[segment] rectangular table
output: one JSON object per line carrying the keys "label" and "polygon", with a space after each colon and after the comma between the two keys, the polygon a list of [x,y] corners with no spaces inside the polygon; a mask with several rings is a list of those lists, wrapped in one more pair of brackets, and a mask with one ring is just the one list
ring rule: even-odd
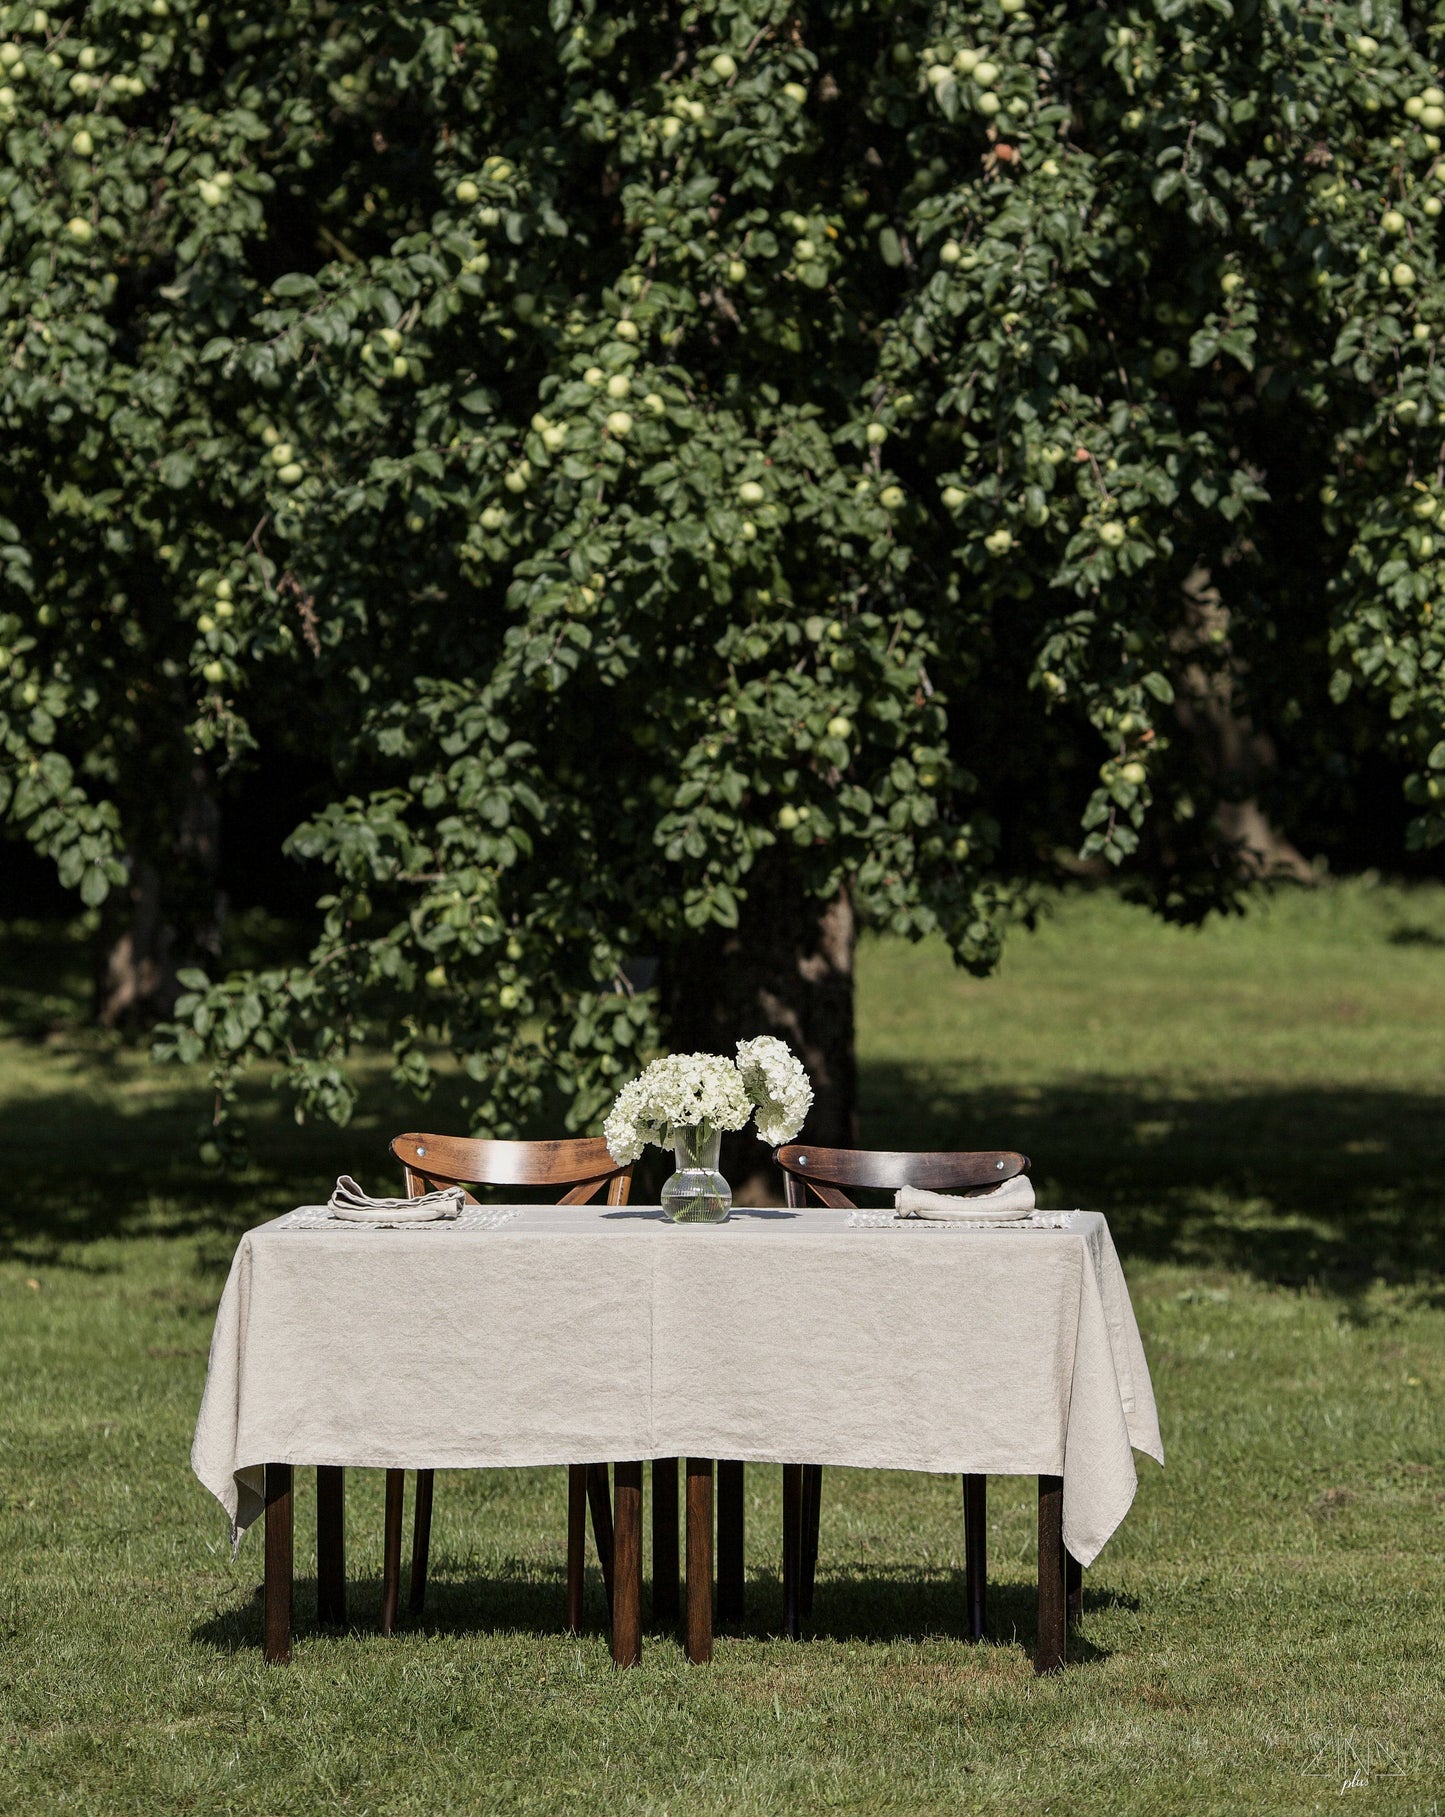
{"label": "rectangular table", "polygon": [[[267,1548],[270,1652],[281,1652],[283,1567],[289,1632],[290,1465],[431,1469],[615,1461],[614,1656],[626,1664],[640,1649],[642,1459],[688,1457],[689,1601],[701,1645],[704,1588],[710,1636],[710,1458],[1039,1477],[1059,1484],[1041,1500],[1041,1522],[1083,1566],[1092,1562],[1129,1507],[1137,1484],[1131,1445],[1163,1461],[1152,1389],[1122,1273],[1102,1216],[1075,1212],[1067,1229],[966,1229],[925,1223],[867,1224],[827,1207],[736,1211],[724,1226],[672,1227],[658,1208],[588,1206],[489,1209],[486,1228],[441,1224],[386,1231],[322,1222],[312,1207],[243,1236],[221,1302],[191,1462],[230,1513],[235,1541],[265,1507],[277,1537]],[[1041,1554],[1041,1661],[1062,1657],[1063,1597],[1053,1595],[1054,1562]]]}

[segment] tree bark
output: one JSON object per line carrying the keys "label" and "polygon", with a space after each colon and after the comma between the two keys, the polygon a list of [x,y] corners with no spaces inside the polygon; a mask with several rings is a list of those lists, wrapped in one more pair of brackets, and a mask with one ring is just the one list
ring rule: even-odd
{"label": "tree bark", "polygon": [[1247,879],[1287,878],[1306,883],[1315,881],[1312,867],[1284,833],[1270,822],[1258,800],[1258,788],[1277,762],[1273,741],[1236,709],[1235,686],[1239,668],[1229,651],[1230,613],[1208,569],[1198,568],[1183,583],[1187,606],[1186,647],[1221,653],[1224,663],[1190,662],[1176,708],[1180,723],[1195,741],[1222,795],[1215,816],[1219,837],[1240,874]]}
{"label": "tree bark", "polygon": [[[732,1055],[736,1041],[770,1033],[788,1042],[806,1067],[816,1096],[803,1133],[822,1146],[849,1146],[856,1143],[857,1089],[854,1019],[854,962],[856,935],[852,906],[845,888],[826,901],[808,895],[786,858],[770,853],[754,868],[737,929],[712,928],[664,955],[659,979],[669,1044],[676,1051],[708,1051]],[[723,1165],[738,1204],[781,1204],[781,1175],[752,1129],[724,1138]]]}
{"label": "tree bark", "polygon": [[96,960],[95,1015],[101,1026],[147,1025],[170,1015],[179,992],[176,977],[178,963],[218,961],[227,906],[225,895],[215,887],[219,860],[220,813],[206,767],[197,759],[187,772],[164,874],[160,863],[132,852],[126,889],[111,894],[102,916]]}

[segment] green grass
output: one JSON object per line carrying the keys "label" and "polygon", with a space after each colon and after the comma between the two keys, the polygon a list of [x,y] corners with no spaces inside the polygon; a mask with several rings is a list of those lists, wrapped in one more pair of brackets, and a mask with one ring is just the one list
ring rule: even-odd
{"label": "green grass", "polygon": [[289,1671],[260,1664],[257,1535],[231,1563],[222,1519],[185,1464],[215,1304],[238,1231],[321,1187],[342,1167],[380,1179],[383,1135],[415,1115],[374,1088],[350,1131],[299,1130],[263,1103],[252,1173],[224,1184],[192,1163],[196,1085],[82,1030],[74,1012],[84,953],[32,928],[0,946],[0,1392],[0,1811],[477,1811],[1295,1812],[1356,1805],[1423,1816],[1445,1805],[1440,1709],[1445,1538],[1445,1307],[1440,1228],[1445,1199],[1445,890],[1351,887],[1280,897],[1247,920],[1184,935],[1100,895],[1072,897],[983,984],[955,973],[938,949],[868,944],[859,964],[864,1139],[880,1145],[1019,1145],[1031,1152],[1048,1200],[1106,1209],[1129,1276],[1160,1403],[1169,1469],[1143,1461],[1136,1508],[1087,1578],[1086,1628],[1062,1679],[1031,1678],[1033,1537],[1028,1484],[991,1484],[992,1646],[963,1644],[961,1496],[950,1479],[829,1473],[815,1633],[799,1648],[779,1641],[777,1471],[750,1471],[749,1627],[720,1639],[711,1669],[688,1669],[671,1637],[649,1634],[640,1671],[610,1669],[596,1584],[585,1638],[561,1637],[562,1472],[489,1472],[439,1478],[433,1592],[425,1625],[384,1644],[375,1632],[381,1521],[377,1481],[353,1472],[348,1511],[354,1631],[333,1637],[311,1630],[310,1479],[300,1474],[298,1641]]}

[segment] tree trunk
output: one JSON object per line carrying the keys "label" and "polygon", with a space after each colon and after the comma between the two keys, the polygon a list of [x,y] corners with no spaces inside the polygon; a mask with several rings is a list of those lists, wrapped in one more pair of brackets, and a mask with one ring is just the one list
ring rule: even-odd
{"label": "tree trunk", "polygon": [[[1237,711],[1234,697],[1238,663],[1228,659],[1222,665],[1190,662],[1176,708],[1181,723],[1197,744],[1221,792],[1215,819],[1222,845],[1227,848],[1239,873],[1246,878],[1287,878],[1306,883],[1315,881],[1312,867],[1283,832],[1270,822],[1256,797],[1260,784],[1277,763],[1274,742]],[[1187,601],[1187,645],[1229,658],[1229,612],[1207,568],[1192,571],[1182,587]]]}
{"label": "tree trunk", "polygon": [[178,963],[219,961],[227,903],[216,887],[219,852],[220,815],[206,767],[197,759],[190,768],[177,815],[165,882],[159,864],[132,852],[126,889],[112,893],[103,912],[96,958],[95,1014],[102,1027],[144,1026],[169,1016],[179,993],[176,977]]}
{"label": "tree trunk", "polygon": [[[660,980],[668,1042],[674,1051],[707,1051],[732,1055],[736,1041],[770,1033],[788,1042],[808,1072],[816,1095],[803,1132],[822,1146],[848,1146],[856,1143],[857,1087],[854,1033],[854,916],[846,888],[827,902],[807,895],[784,855],[770,853],[754,868],[737,929],[711,928],[664,955]],[[770,1152],[751,1130],[724,1138],[723,1165],[738,1204],[781,1204],[781,1176],[770,1160]]]}

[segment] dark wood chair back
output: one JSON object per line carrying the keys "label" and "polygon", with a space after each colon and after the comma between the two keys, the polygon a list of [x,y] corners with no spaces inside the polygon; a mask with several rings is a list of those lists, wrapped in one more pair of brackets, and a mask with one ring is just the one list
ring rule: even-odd
{"label": "dark wood chair back", "polygon": [[408,1196],[417,1197],[432,1187],[481,1184],[494,1186],[567,1187],[556,1202],[578,1205],[593,1200],[605,1186],[607,1204],[626,1204],[629,1196],[633,1169],[615,1163],[601,1137],[530,1141],[463,1138],[412,1132],[394,1137],[389,1148],[405,1169]]}
{"label": "dark wood chair back", "polygon": [[801,1142],[778,1148],[774,1158],[783,1171],[787,1205],[797,1207],[807,1204],[809,1192],[824,1204],[841,1209],[855,1209],[855,1202],[839,1188],[891,1191],[906,1186],[941,1192],[958,1192],[997,1184],[1030,1171],[1030,1158],[1016,1151],[875,1151],[827,1148]]}

